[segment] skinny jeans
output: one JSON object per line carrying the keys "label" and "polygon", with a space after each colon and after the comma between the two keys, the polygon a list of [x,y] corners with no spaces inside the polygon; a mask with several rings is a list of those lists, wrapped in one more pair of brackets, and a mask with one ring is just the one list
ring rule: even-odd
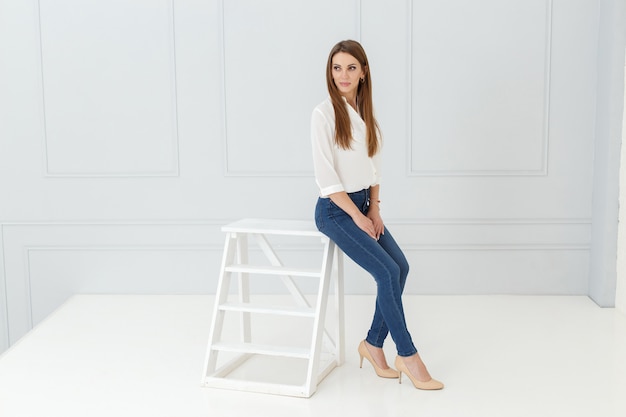
{"label": "skinny jeans", "polygon": [[[395,344],[399,356],[411,356],[417,352],[407,327],[401,297],[409,270],[409,266],[405,256],[386,227],[379,239],[375,240],[357,226],[349,215],[328,198],[318,198],[315,210],[315,221],[318,229],[327,236],[352,260],[373,276],[377,286],[376,306],[371,326],[367,334],[366,341],[373,346],[381,348],[389,332]],[[347,194],[365,216],[369,209],[369,189]]]}

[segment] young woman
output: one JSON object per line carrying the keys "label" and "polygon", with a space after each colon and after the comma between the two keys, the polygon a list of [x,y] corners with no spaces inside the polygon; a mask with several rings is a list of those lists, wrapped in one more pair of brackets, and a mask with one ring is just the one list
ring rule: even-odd
{"label": "young woman", "polygon": [[[311,130],[315,179],[321,193],[315,211],[315,219],[318,229],[336,243],[344,253],[373,276],[377,285],[376,307],[370,330],[358,348],[361,366],[364,357],[370,362],[379,377],[400,379],[404,372],[418,389],[434,390],[443,388],[443,384],[431,378],[414,345],[407,329],[401,297],[409,269],[407,260],[383,222],[380,213],[380,157],[382,145],[381,134],[373,110],[370,72],[367,57],[361,45],[357,41],[345,40],[334,46],[329,55],[326,72],[327,85],[330,96],[313,110]],[[397,371],[388,366],[382,347],[389,332],[398,350],[395,365]]]}

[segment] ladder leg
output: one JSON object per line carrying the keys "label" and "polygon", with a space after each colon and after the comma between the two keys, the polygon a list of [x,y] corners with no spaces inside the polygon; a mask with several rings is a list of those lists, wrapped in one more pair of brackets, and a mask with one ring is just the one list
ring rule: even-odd
{"label": "ladder leg", "polygon": [[[249,274],[247,273],[238,273],[239,303],[249,303],[250,301]],[[237,264],[248,264],[248,243],[247,234],[239,233],[237,239]],[[247,343],[251,342],[251,322],[250,313],[241,311],[240,316],[241,324],[240,322],[241,340],[242,342]]]}
{"label": "ladder leg", "polygon": [[235,255],[234,245],[235,236],[229,233],[226,237],[220,272],[218,280],[218,284],[214,303],[212,321],[209,336],[203,376],[202,381],[210,374],[214,372],[216,368],[218,352],[213,350],[213,345],[220,339],[224,320],[224,311],[220,310],[219,306],[227,300],[230,284],[230,274],[225,271],[226,266],[232,263]]}
{"label": "ladder leg", "polygon": [[307,372],[307,377],[305,387],[307,395],[312,395],[316,388],[317,384],[322,341],[325,329],[325,316],[328,298],[328,292],[332,270],[334,242],[327,240],[324,247],[324,253],[321,268],[322,275],[320,281],[317,298],[315,319],[314,320],[309,362]]}
{"label": "ladder leg", "polygon": [[338,321],[337,328],[335,350],[335,355],[338,366],[342,365],[345,359],[344,357],[345,343],[345,320],[344,297],[344,284],[343,253],[333,242],[335,256],[334,260],[334,264],[336,268],[335,283],[335,301]]}

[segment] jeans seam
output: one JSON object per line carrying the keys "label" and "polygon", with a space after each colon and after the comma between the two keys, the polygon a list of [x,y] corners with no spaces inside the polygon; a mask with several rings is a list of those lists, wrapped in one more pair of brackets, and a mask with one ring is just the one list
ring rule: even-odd
{"label": "jeans seam", "polygon": [[[382,342],[379,342],[382,332],[383,328],[383,325],[386,325],[385,321],[384,322],[384,318],[381,322],[381,323],[377,330],[378,330],[376,336],[376,342],[381,345],[382,348]],[[388,331],[388,324],[387,326],[386,326]]]}

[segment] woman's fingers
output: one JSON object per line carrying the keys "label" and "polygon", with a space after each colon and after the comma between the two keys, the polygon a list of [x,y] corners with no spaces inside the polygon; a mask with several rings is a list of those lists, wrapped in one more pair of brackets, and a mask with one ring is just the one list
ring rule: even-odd
{"label": "woman's fingers", "polygon": [[365,216],[363,216],[359,218],[357,222],[356,222],[358,227],[365,232],[372,238],[377,240],[376,230],[374,226],[374,223],[370,219]]}
{"label": "woman's fingers", "polygon": [[379,237],[384,234],[384,224],[380,216],[376,216],[372,217],[368,216],[368,217],[372,222],[376,239],[378,240]]}

